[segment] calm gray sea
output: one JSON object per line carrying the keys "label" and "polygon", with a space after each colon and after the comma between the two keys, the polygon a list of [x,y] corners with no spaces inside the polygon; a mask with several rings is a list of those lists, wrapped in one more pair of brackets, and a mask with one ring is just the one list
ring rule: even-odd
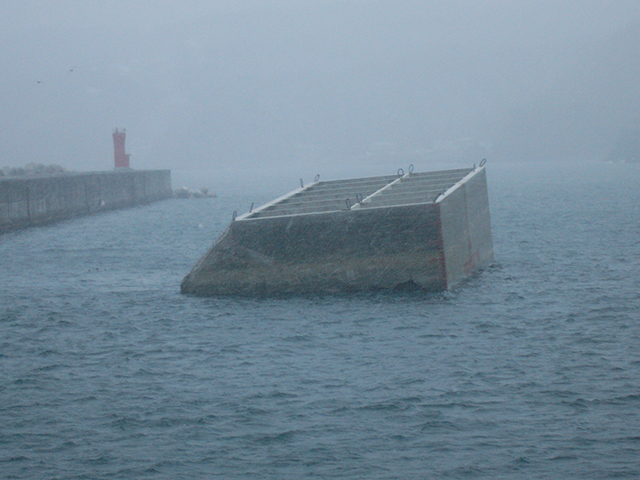
{"label": "calm gray sea", "polygon": [[210,200],[173,200],[0,236],[0,478],[41,479],[247,479],[354,478],[381,479],[446,478],[640,478],[640,165],[594,164],[488,165],[496,264],[451,293],[432,295],[371,295],[277,299],[202,299],[179,295],[180,280],[228,224],[233,212],[283,193],[280,185],[255,200],[229,190]]}

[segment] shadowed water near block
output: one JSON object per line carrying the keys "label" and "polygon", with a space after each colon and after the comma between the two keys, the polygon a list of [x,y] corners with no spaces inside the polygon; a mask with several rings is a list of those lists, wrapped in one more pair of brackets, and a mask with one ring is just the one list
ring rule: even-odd
{"label": "shadowed water near block", "polygon": [[450,288],[493,261],[493,252],[485,167],[476,168],[312,183],[237,218],[183,280],[181,287],[183,293],[201,295],[259,295],[272,296],[294,294],[351,292],[375,290],[416,289],[440,291]]}

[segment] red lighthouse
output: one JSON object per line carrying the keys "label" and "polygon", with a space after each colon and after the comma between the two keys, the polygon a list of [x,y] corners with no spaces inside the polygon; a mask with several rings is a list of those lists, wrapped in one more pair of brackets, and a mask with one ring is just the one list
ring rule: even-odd
{"label": "red lighthouse", "polygon": [[130,154],[125,154],[125,146],[126,132],[125,128],[120,131],[116,128],[113,134],[114,150],[114,161],[116,169],[121,168],[129,168],[130,164]]}

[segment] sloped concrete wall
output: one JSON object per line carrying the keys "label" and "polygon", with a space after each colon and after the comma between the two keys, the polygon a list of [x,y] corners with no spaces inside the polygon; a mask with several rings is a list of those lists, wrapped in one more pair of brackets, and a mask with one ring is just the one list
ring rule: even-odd
{"label": "sloped concrete wall", "polygon": [[123,208],[164,199],[172,196],[170,170],[152,170],[150,171],[93,172],[30,178],[0,178],[0,232],[36,225],[107,210]]}
{"label": "sloped concrete wall", "polygon": [[442,238],[447,288],[452,288],[479,268],[487,266],[493,262],[493,248],[486,176],[486,170],[482,168],[462,184],[442,198],[439,202],[442,227]]}
{"label": "sloped concrete wall", "polygon": [[182,282],[182,292],[203,295],[270,295],[345,292],[370,290],[419,287],[431,290],[442,290],[446,282],[442,268],[438,209],[433,203],[390,208],[386,207],[317,214],[249,219],[233,222],[223,235]]}

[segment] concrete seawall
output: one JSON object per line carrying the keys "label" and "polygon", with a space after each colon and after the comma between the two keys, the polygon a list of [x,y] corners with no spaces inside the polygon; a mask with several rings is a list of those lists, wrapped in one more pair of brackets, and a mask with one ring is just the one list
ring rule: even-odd
{"label": "concrete seawall", "polygon": [[36,177],[14,177],[0,178],[0,233],[35,225],[40,225],[70,218],[162,200],[172,196],[171,175],[170,170],[148,170],[140,171],[88,172]]}

